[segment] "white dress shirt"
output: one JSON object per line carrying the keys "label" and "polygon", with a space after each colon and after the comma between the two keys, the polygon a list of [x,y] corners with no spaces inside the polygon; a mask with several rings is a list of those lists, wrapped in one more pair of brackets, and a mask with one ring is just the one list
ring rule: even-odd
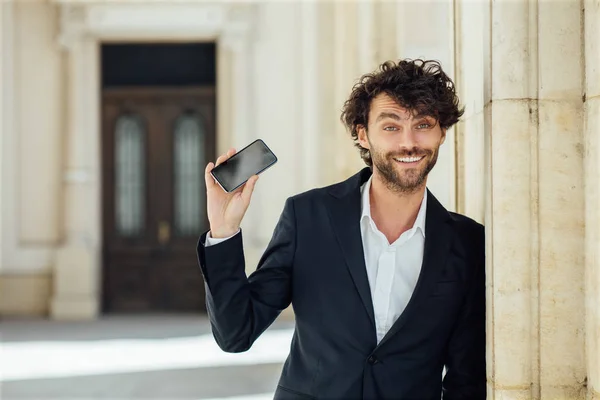
{"label": "white dress shirt", "polygon": [[[372,176],[361,188],[361,212],[360,225],[367,273],[372,297],[378,344],[405,309],[415,288],[421,268],[423,258],[424,246],[427,192],[426,190],[415,222],[412,228],[404,233],[393,243],[389,244],[384,234],[379,231],[371,217],[369,195]],[[206,238],[205,246],[210,246],[231,238],[212,238],[209,232]]]}
{"label": "white dress shirt", "polygon": [[371,217],[370,202],[370,194],[369,196],[372,176],[361,188],[361,206],[362,210],[360,224],[365,261],[373,304],[377,338],[378,344],[405,309],[415,288],[421,269],[424,250],[425,226],[427,191],[426,191],[413,227],[402,234],[394,243],[390,244],[385,236],[377,227]]}

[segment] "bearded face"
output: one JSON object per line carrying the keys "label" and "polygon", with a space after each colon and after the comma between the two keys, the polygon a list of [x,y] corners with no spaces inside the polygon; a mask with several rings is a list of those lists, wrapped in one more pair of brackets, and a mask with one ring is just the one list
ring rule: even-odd
{"label": "bearded face", "polygon": [[386,186],[391,190],[398,193],[411,193],[417,190],[425,184],[428,175],[436,164],[439,150],[439,143],[434,149],[429,149],[414,147],[410,150],[386,151],[378,148],[372,144],[370,149],[373,165],[379,172]]}
{"label": "bearded face", "polygon": [[374,172],[390,190],[399,193],[412,193],[425,185],[427,176],[437,162],[439,148],[445,139],[445,131],[441,129],[435,118],[429,115],[415,115],[415,112],[401,107],[396,101],[383,92],[372,100],[368,120],[368,127],[362,127],[359,131],[359,144],[369,151],[373,165]]}

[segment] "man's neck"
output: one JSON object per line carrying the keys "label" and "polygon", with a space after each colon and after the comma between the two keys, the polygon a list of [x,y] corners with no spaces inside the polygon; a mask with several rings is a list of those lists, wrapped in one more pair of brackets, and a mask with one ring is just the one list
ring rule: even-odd
{"label": "man's neck", "polygon": [[399,193],[392,190],[388,187],[379,176],[373,175],[369,194],[370,198],[370,206],[371,216],[377,227],[387,238],[389,243],[393,243],[402,233],[413,227],[422,203],[426,185],[424,184],[418,189],[410,193]]}

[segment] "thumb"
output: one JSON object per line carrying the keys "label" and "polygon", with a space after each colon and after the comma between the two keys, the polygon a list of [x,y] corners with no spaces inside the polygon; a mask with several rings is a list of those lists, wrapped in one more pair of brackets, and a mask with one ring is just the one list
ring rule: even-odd
{"label": "thumb", "polygon": [[250,200],[256,183],[258,179],[258,175],[253,175],[246,183],[242,191],[241,196],[246,204],[248,204]]}

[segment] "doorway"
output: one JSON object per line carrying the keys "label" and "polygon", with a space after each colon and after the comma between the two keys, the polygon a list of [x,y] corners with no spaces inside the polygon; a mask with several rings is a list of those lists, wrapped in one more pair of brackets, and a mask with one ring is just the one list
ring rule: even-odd
{"label": "doorway", "polygon": [[103,234],[103,311],[107,313],[134,312],[205,312],[204,285],[196,256],[196,245],[199,235],[208,229],[204,180],[204,166],[214,158],[216,146],[215,43],[186,43],[182,44],[106,44],[102,46],[102,94],[101,98]]}

